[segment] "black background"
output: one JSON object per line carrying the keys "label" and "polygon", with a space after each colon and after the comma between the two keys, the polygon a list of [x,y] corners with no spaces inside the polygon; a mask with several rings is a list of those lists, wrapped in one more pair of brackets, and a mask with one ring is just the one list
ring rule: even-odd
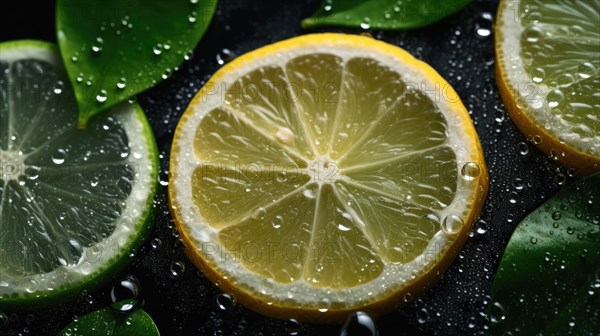
{"label": "black background", "polygon": [[[480,220],[475,224],[471,237],[455,262],[436,285],[422,296],[399,310],[381,317],[377,322],[380,335],[460,335],[483,334],[489,324],[485,312],[490,287],[504,248],[514,228],[523,217],[542,202],[572,180],[567,169],[558,166],[527,142],[509,118],[498,94],[494,73],[493,33],[486,37],[477,34],[477,29],[491,29],[497,6],[497,1],[476,1],[460,12],[427,28],[406,32],[367,31],[374,37],[401,47],[433,66],[457,91],[472,117],[484,149],[490,177],[489,195]],[[166,186],[161,186],[156,203],[156,218],[151,236],[135,256],[131,264],[121,275],[134,274],[140,281],[145,309],[154,319],[163,335],[288,335],[291,330],[287,322],[267,318],[252,312],[239,305],[224,311],[217,306],[215,298],[219,291],[186,259],[167,207]],[[216,14],[205,36],[195,50],[193,58],[182,65],[172,77],[137,97],[153,126],[161,156],[161,181],[167,181],[169,151],[174,130],[180,116],[193,96],[218,68],[217,55],[225,48],[238,55],[276,41],[307,33],[299,27],[301,19],[310,16],[319,6],[321,0],[296,0],[292,1],[268,0],[220,0]],[[84,293],[75,301],[29,314],[6,313],[6,321],[0,320],[0,335],[54,335],[76,317],[110,304],[110,282],[94,293]],[[56,42],[54,30],[54,1],[31,2],[19,1],[10,9],[2,5],[0,41],[29,38]],[[302,325],[300,335],[338,335],[341,326]],[[171,276],[171,265],[177,261],[185,263],[185,270],[180,277]],[[316,31],[365,32],[358,29],[328,28]],[[151,241],[157,238],[162,242],[157,250],[152,248]]]}

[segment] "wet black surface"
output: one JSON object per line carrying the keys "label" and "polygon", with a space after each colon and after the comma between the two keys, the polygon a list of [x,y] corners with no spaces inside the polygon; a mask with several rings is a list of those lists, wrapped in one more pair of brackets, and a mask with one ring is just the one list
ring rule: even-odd
{"label": "wet black surface", "polygon": [[[491,28],[497,5],[496,1],[476,1],[458,13],[430,27],[410,32],[391,32],[369,31],[374,37],[401,47],[433,66],[456,90],[472,116],[484,150],[490,177],[490,190],[482,215],[460,255],[438,283],[421,297],[377,321],[380,335],[478,335],[484,333],[489,324],[484,311],[494,274],[512,230],[525,215],[571,180],[567,170],[558,166],[527,142],[508,117],[497,90],[494,73],[493,35],[483,36]],[[300,335],[338,335],[341,326],[303,325],[299,327],[284,321],[273,320],[254,313],[237,304],[224,310],[217,305],[216,297],[220,292],[185,257],[167,207],[166,186],[162,186],[156,202],[156,218],[151,236],[121,276],[133,274],[140,280],[145,309],[154,319],[163,335],[287,335],[300,327]],[[222,0],[209,30],[195,51],[193,58],[187,62],[169,79],[138,97],[152,124],[161,154],[162,169],[161,178],[165,182],[168,177],[168,155],[175,126],[190,100],[203,84],[219,67],[217,56],[225,47],[238,55],[273,42],[306,33],[300,27],[300,20],[310,15],[318,8],[320,0],[268,1]],[[76,301],[29,314],[6,313],[8,322],[0,321],[0,335],[54,335],[76,316],[107,306],[110,302],[110,283],[97,292],[83,294]],[[0,41],[27,38],[55,41],[52,17],[53,4],[35,5],[23,1],[15,5],[21,10],[2,10],[1,19]],[[172,272],[173,263],[180,261],[186,268],[176,276]],[[360,30],[325,29],[321,31],[365,32]],[[159,240],[158,248],[152,247]]]}

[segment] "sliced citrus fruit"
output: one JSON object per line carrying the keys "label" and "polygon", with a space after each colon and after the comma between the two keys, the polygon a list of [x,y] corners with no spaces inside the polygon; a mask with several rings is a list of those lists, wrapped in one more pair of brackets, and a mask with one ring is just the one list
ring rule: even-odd
{"label": "sliced citrus fruit", "polygon": [[600,2],[584,0],[572,1],[553,0],[549,1],[533,0],[501,1],[498,11],[496,29],[497,77],[501,94],[509,113],[521,132],[544,152],[566,166],[574,168],[578,174],[586,175],[600,170],[600,54],[600,31],[597,26],[600,21]]}
{"label": "sliced citrus fruit", "polygon": [[66,299],[92,287],[122,267],[148,230],[153,197],[157,187],[157,150],[151,130],[141,108],[136,104],[126,104],[96,118],[83,130],[77,128],[77,105],[63,68],[57,48],[52,44],[36,41],[17,41],[0,43],[0,258],[0,307],[20,309],[33,309],[42,304]]}
{"label": "sliced citrus fruit", "polygon": [[481,208],[487,189],[487,174],[479,141],[467,112],[454,91],[434,70],[399,48],[368,37],[337,34],[316,34],[294,38],[259,49],[238,58],[218,71],[193,100],[177,127],[171,154],[170,201],[172,212],[191,259],[216,283],[250,308],[274,317],[326,322],[340,320],[350,311],[360,309],[379,311],[390,309],[403,298],[415,295],[431,284],[456,256]]}

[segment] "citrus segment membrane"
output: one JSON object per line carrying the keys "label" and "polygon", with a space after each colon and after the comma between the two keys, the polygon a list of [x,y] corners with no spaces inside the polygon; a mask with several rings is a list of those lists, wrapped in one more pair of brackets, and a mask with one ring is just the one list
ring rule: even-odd
{"label": "citrus segment membrane", "polygon": [[0,93],[1,99],[0,117],[2,132],[0,139],[0,257],[0,304],[63,294],[87,283],[128,255],[147,226],[146,221],[155,188],[156,166],[153,140],[143,113],[137,105],[123,105],[92,119],[85,130],[77,129],[77,106],[57,53],[52,45],[33,41],[0,43]]}
{"label": "citrus segment membrane", "polygon": [[[191,257],[215,281],[234,292],[240,291],[247,304],[275,316],[287,316],[285,310],[341,311],[384,301],[402,291],[409,292],[411,284],[443,263],[464,238],[481,205],[487,177],[477,137],[463,107],[434,97],[419,89],[423,83],[433,87],[446,83],[430,69],[417,70],[424,65],[398,49],[369,38],[331,34],[295,38],[252,53],[224,67],[198,95],[180,121],[172,149],[170,196],[173,213]],[[228,83],[243,84],[216,95],[213,86],[223,87]],[[467,170],[470,175],[462,176],[461,167],[468,163],[478,169]]]}

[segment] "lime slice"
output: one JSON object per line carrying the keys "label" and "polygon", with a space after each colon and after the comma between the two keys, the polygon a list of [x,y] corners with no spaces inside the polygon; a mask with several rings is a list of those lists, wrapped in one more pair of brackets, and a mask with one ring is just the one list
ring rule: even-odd
{"label": "lime slice", "polygon": [[85,130],[77,129],[77,106],[56,47],[48,43],[35,41],[19,41],[0,43],[0,258],[0,307],[34,308],[33,304],[63,300],[95,285],[123,267],[148,230],[153,196],[157,187],[157,151],[151,130],[142,110],[137,104],[124,104],[94,119]]}
{"label": "lime slice", "polygon": [[[487,172],[477,135],[466,110],[450,86],[436,72],[401,49],[368,37],[337,34],[313,34],[275,43],[242,56],[222,68],[192,102],[179,123],[172,147],[169,193],[172,211],[190,257],[209,277],[247,306],[271,316],[323,322],[343,319],[349,311],[366,309],[379,313],[396,305],[407,295],[414,296],[432,284],[458,253],[480,211],[487,189]],[[435,87],[445,91],[446,99],[437,99]]]}
{"label": "lime slice", "polygon": [[566,1],[558,0],[525,0],[517,1],[505,0],[500,3],[496,28],[496,42],[498,81],[503,99],[512,118],[522,132],[545,153],[581,174],[589,174],[600,169],[600,2],[585,0]]}

